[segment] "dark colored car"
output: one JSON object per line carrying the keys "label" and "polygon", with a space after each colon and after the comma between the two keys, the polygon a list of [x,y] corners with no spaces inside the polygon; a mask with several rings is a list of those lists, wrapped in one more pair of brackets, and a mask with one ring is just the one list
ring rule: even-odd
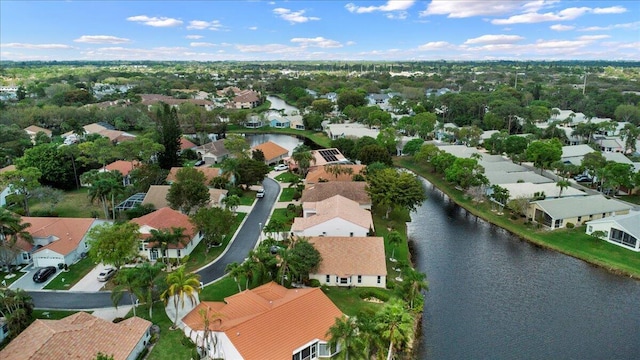
{"label": "dark colored car", "polygon": [[205,161],[203,160],[199,160],[195,162],[194,165],[194,166],[199,167],[205,164]]}
{"label": "dark colored car", "polygon": [[577,182],[592,182],[593,179],[586,175],[577,175],[579,176],[575,176],[574,179]]}
{"label": "dark colored car", "polygon": [[52,266],[46,266],[48,267],[41,268],[34,274],[33,279],[34,282],[39,283],[45,282],[48,278],[56,272],[56,267]]}

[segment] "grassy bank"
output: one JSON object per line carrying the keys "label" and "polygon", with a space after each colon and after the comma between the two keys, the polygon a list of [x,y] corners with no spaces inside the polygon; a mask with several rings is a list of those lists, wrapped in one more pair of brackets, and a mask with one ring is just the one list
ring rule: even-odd
{"label": "grassy bank", "polygon": [[640,254],[609,243],[585,234],[584,226],[571,229],[563,229],[552,231],[541,229],[535,224],[531,224],[520,218],[513,219],[508,210],[503,214],[493,211],[492,206],[486,203],[475,203],[465,194],[461,191],[456,189],[441,178],[438,174],[432,173],[428,167],[415,164],[411,158],[396,159],[396,165],[409,169],[424,177],[470,213],[509,231],[517,236],[540,246],[551,249],[607,269],[613,272],[630,276],[640,279]]}
{"label": "grassy bank", "polygon": [[254,129],[250,129],[239,126],[229,126],[228,131],[230,133],[260,134],[270,133],[275,134],[284,134],[294,136],[300,136],[306,138],[315,143],[319,146],[324,147],[330,147],[331,140],[323,132],[319,132],[308,130],[299,130],[288,128],[273,128],[266,126],[262,128]]}

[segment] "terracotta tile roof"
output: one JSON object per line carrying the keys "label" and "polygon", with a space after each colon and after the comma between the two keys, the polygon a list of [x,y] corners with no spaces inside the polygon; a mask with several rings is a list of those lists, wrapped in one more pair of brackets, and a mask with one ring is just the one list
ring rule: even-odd
{"label": "terracotta tile roof", "polygon": [[242,90],[237,87],[226,87],[222,89],[217,91],[217,95],[222,96],[226,96],[227,92],[230,90],[235,94],[237,94],[241,92]]}
{"label": "terracotta tile roof", "polygon": [[328,221],[335,218],[340,218],[367,229],[373,228],[373,222],[371,212],[361,208],[357,202],[342,196],[337,195],[328,199],[317,202],[303,202],[303,211],[314,211],[316,214],[302,218],[294,218],[294,222],[291,229],[293,231],[302,231],[309,228]]}
{"label": "terracotta tile roof", "polygon": [[218,302],[203,302],[182,319],[192,330],[202,330],[204,325],[199,313],[200,309],[207,311],[213,331],[220,331],[224,332],[245,360],[290,359],[295,349],[315,339],[327,341],[326,333],[339,317],[344,315],[319,288],[287,289],[272,282],[251,290],[247,290],[227,298],[224,303]]}
{"label": "terracotta tile roof", "polygon": [[123,141],[134,140],[136,136],[122,131],[116,130],[106,129],[98,132],[96,133],[100,135],[109,138],[111,141],[116,142],[121,142]]}
{"label": "terracotta tile roof", "polygon": [[236,93],[236,95],[233,100],[236,103],[250,103],[259,101],[259,93],[256,92],[252,90],[243,90],[238,93]]}
{"label": "terracotta tile roof", "polygon": [[37,360],[60,359],[93,359],[99,351],[113,356],[114,360],[126,360],[152,324],[148,321],[137,317],[131,318],[116,324],[83,312],[80,312],[59,320],[37,320],[14,339],[0,352],[0,358],[4,360]]}
{"label": "terracotta tile roof", "polygon": [[301,198],[301,202],[315,202],[327,199],[336,195],[340,195],[357,202],[361,205],[371,205],[371,200],[365,189],[366,183],[364,182],[352,182],[333,182],[319,183],[308,186],[304,190]]}
{"label": "terracotta tile roof", "polygon": [[17,170],[17,167],[14,165],[8,165],[8,166],[1,168],[0,169],[0,173],[2,173],[8,171],[13,171]]}
{"label": "terracotta tile roof", "polygon": [[352,181],[354,175],[362,173],[366,169],[366,165],[330,165],[333,166],[337,166],[343,169],[351,169],[352,173],[348,174],[342,173],[337,176],[327,171],[329,164],[324,166],[316,166],[311,169],[308,173],[305,179],[305,184],[314,184],[320,182],[321,178],[323,182],[334,181]]}
{"label": "terracotta tile roof", "polygon": [[132,170],[139,166],[140,166],[140,161],[132,161],[118,160],[106,165],[105,170],[109,171],[113,171],[117,170],[118,171],[124,176],[128,175]]}
{"label": "terracotta tile roof", "polygon": [[31,125],[24,129],[26,132],[36,134],[39,132],[43,132],[50,137],[51,137],[52,133],[52,131],[48,129],[43,128],[35,125]]}
{"label": "terracotta tile roof", "polygon": [[205,154],[209,153],[214,155],[218,157],[230,154],[224,146],[223,139],[211,142],[198,146],[193,150],[199,151]]}
{"label": "terracotta tile roof", "polygon": [[[220,176],[220,168],[207,167],[204,166],[200,167],[196,167],[194,168],[204,174],[205,178],[205,185],[209,186],[209,184],[213,178]],[[171,183],[177,181],[177,172],[183,167],[172,167],[166,179],[167,182]]]}
{"label": "terracotta tile roof", "polygon": [[36,253],[47,249],[51,250],[62,255],[66,255],[75,250],[83,238],[96,220],[92,218],[64,218],[42,217],[22,217],[23,223],[29,223],[32,225],[26,229],[34,238],[41,238],[43,239],[50,238],[54,241],[38,249]]}
{"label": "terracotta tile roof", "polygon": [[266,142],[253,147],[252,150],[261,150],[265,156],[265,160],[268,162],[272,161],[272,160],[282,156],[288,156],[289,151],[285,148],[271,141]]}
{"label": "terracotta tile roof", "polygon": [[172,227],[185,229],[184,233],[187,237],[180,243],[174,246],[170,246],[170,248],[184,248],[185,244],[192,240],[198,231],[189,220],[188,216],[168,207],[163,207],[153,212],[137,218],[132,219],[131,221],[139,225],[141,235],[149,234],[151,229],[159,230],[164,229],[170,230]]}
{"label": "terracotta tile roof", "polygon": [[382,237],[312,237],[308,240],[316,248],[321,255],[322,260],[316,273],[321,274],[335,274],[339,276],[362,275],[377,275],[386,276],[387,273],[384,246],[384,241]]}
{"label": "terracotta tile roof", "polygon": [[190,149],[196,147],[196,145],[188,139],[184,137],[181,137],[180,140],[180,149],[183,150]]}

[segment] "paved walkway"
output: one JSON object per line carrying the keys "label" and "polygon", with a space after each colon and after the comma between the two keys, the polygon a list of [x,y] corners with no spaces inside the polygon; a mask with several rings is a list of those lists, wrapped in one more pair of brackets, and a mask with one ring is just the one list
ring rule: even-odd
{"label": "paved walkway", "polygon": [[105,283],[97,280],[98,275],[106,266],[102,264],[98,264],[86,275],[73,286],[70,290],[73,291],[93,291],[91,292],[100,291],[104,287]]}

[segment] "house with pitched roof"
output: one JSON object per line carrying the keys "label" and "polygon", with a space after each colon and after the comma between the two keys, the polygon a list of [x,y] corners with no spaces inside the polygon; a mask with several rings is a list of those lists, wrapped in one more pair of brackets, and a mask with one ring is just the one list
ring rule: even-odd
{"label": "house with pitched roof", "polygon": [[89,249],[89,245],[87,242],[87,234],[91,228],[104,223],[106,221],[90,218],[34,217],[22,217],[22,222],[31,224],[26,230],[33,237],[33,244],[30,244],[25,241],[21,241],[17,244],[22,251],[18,256],[16,263],[26,264],[32,262],[35,267],[56,266],[60,264],[70,265],[84,257]]}
{"label": "house with pitched roof", "polygon": [[[151,204],[156,210],[164,207],[169,207],[169,204],[167,200],[167,196],[171,185],[151,185],[140,204],[145,205]],[[222,207],[222,201],[226,196],[229,190],[221,189],[209,188],[210,201],[208,205],[212,207]]]}
{"label": "house with pitched roof", "polygon": [[114,360],[135,360],[148,344],[151,335],[150,330],[152,323],[139,317],[134,317],[115,323],[96,317],[85,312],[79,312],[59,320],[51,320],[37,319],[0,351],[0,358],[4,360],[83,359],[94,359],[99,352],[113,357]]}
{"label": "house with pitched roof", "polygon": [[[0,207],[7,205],[7,197],[12,194],[14,193],[8,185],[1,185],[0,183]],[[14,165],[9,165],[5,167],[0,169],[0,173],[17,170],[16,166]]]}
{"label": "house with pitched roof", "polygon": [[364,209],[371,210],[372,202],[370,197],[366,190],[366,183],[350,181],[338,182],[333,181],[329,182],[320,182],[306,186],[300,200],[302,203],[307,202],[317,202],[325,200],[337,195],[339,195],[351,200],[355,201]]}
{"label": "house with pitched roof", "polygon": [[264,154],[265,160],[265,164],[269,165],[278,163],[284,159],[289,156],[289,151],[285,148],[271,141],[267,141],[267,142],[257,145],[251,148],[252,151],[259,150]]}
{"label": "house with pitched roof", "polygon": [[384,241],[383,237],[310,237],[309,241],[320,254],[322,259],[316,272],[309,274],[309,278],[318,280],[321,284],[329,286],[356,287],[376,287],[385,288],[387,272],[385,256]]}
{"label": "house with pitched roof", "polygon": [[191,141],[188,139],[184,137],[181,137],[180,140],[180,150],[181,152],[189,149],[193,149],[198,145],[196,145]]}
{"label": "house with pitched roof", "polygon": [[374,229],[373,219],[370,211],[361,208],[358,202],[349,199],[340,195],[336,195],[332,197],[318,202],[303,202],[303,217],[299,217],[295,218],[291,228],[293,235],[301,237],[316,236],[328,236],[365,237],[368,233]]}
{"label": "house with pitched roof", "polygon": [[589,221],[628,214],[632,206],[627,204],[613,199],[609,199],[602,195],[589,195],[591,196],[559,198],[536,201],[530,203],[527,212],[527,218],[531,221],[538,223],[552,230],[565,227],[569,223],[579,226]]}
{"label": "house with pitched roof", "polygon": [[600,235],[600,238],[614,244],[640,253],[640,212],[634,211],[626,215],[610,217],[602,219],[587,222],[586,234],[592,235],[598,231]]}
{"label": "house with pitched roof", "polygon": [[110,171],[109,172],[115,171],[119,171],[123,176],[123,185],[126,186],[131,185],[131,179],[130,174],[132,170],[141,165],[139,161],[135,160],[133,161],[117,160],[113,162],[98,170],[100,172]]}
{"label": "house with pitched roof", "polygon": [[[221,175],[221,170],[218,168],[204,166],[200,167],[195,167],[195,169],[203,174],[205,178],[205,185],[209,187],[209,185],[213,179]],[[170,184],[174,183],[177,179],[177,175],[178,171],[182,169],[182,167],[172,167],[167,175],[166,182]]]}
{"label": "house with pitched roof", "polygon": [[[140,239],[141,243],[139,248],[140,254],[146,257],[152,261],[156,261],[160,258],[182,258],[189,255],[202,239],[202,235],[190,221],[188,216],[168,207],[163,207],[153,212],[137,218],[130,220],[139,225]],[[165,253],[161,253],[161,245],[156,242],[150,242],[151,230],[170,230],[173,228],[183,228],[185,237],[181,241],[176,244],[169,244],[168,248]]]}
{"label": "house with pitched roof", "polygon": [[353,177],[358,174],[362,175],[367,166],[363,165],[358,165],[339,164],[335,165],[316,166],[310,169],[305,178],[305,184],[309,186],[310,185],[325,182],[335,181],[342,182],[349,182],[353,181]]}
{"label": "house with pitched roof", "polygon": [[[330,358],[338,352],[328,346],[328,330],[343,314],[319,288],[310,288],[288,289],[273,282],[225,298],[223,302],[201,302],[182,319],[185,334],[201,348],[206,348],[209,358],[256,360],[273,359],[292,359],[296,360],[307,359]],[[207,317],[210,334],[205,338],[205,323],[202,314]]]}
{"label": "house with pitched roof", "polygon": [[217,164],[221,162],[225,159],[230,156],[229,151],[225,148],[223,140],[218,140],[211,142],[195,147],[194,150],[207,165]]}
{"label": "house with pitched roof", "polygon": [[31,141],[35,144],[35,138],[37,133],[41,132],[48,136],[50,139],[52,136],[52,131],[35,125],[32,125],[27,127],[23,130],[30,136]]}

